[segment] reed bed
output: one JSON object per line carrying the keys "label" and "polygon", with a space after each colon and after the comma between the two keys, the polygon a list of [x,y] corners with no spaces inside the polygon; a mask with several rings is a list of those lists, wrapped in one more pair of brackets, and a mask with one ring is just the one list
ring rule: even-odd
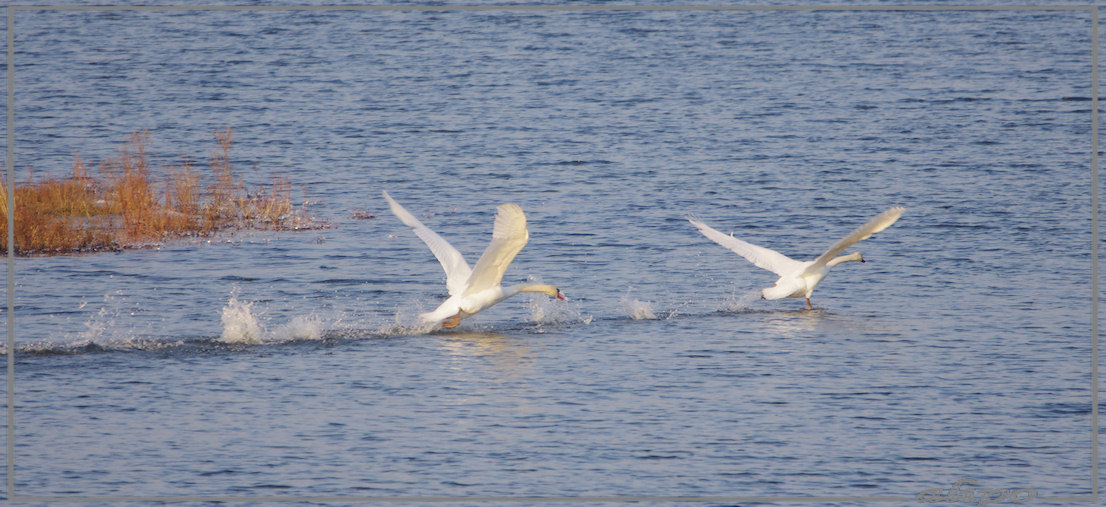
{"label": "reed bed", "polygon": [[[94,174],[79,157],[74,162],[72,175],[62,178],[51,177],[15,184],[15,255],[51,255],[147,247],[174,239],[208,236],[220,231],[237,230],[297,230],[325,228],[329,225],[306,214],[302,206],[294,206],[291,199],[292,185],[287,179],[277,177],[269,184],[249,188],[235,173],[230,162],[233,131],[227,129],[214,132],[218,147],[211,156],[210,170],[206,176],[189,164],[163,167],[156,178],[147,154],[149,132],[134,133],[120,149],[118,154],[99,163]],[[8,191],[5,178],[0,178],[0,249],[7,253]]]}

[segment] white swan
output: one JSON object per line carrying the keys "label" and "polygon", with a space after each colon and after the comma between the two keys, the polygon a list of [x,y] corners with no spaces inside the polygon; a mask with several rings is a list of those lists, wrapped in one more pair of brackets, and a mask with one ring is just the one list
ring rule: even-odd
{"label": "white swan", "polygon": [[776,273],[779,278],[774,286],[762,290],[762,299],[798,298],[805,297],[808,308],[813,308],[810,302],[810,296],[816,286],[828,273],[829,269],[843,262],[854,261],[865,262],[859,252],[837,257],[840,253],[850,246],[888,227],[898,220],[904,211],[903,207],[895,206],[876,216],[835,243],[815,260],[803,262],[794,260],[773,250],[751,244],[720,232],[695,219],[688,219],[706,237],[740,255],[759,267]]}
{"label": "white swan", "polygon": [[498,206],[493,229],[492,240],[474,267],[470,268],[460,253],[445,240],[424,225],[393,199],[384,191],[382,196],[387,200],[393,213],[422,239],[438,259],[446,273],[446,284],[450,297],[434,311],[421,314],[419,319],[428,323],[440,323],[443,327],[450,328],[457,326],[461,319],[477,313],[521,292],[537,292],[565,300],[556,286],[545,284],[517,284],[505,288],[500,285],[506,269],[520,250],[525,246],[529,238],[525,215],[517,204],[502,204]]}

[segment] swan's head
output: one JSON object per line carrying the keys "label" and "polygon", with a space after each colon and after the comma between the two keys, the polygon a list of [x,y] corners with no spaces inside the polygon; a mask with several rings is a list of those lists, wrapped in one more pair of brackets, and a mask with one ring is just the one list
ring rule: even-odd
{"label": "swan's head", "polygon": [[553,297],[564,302],[565,298],[560,291],[556,286],[546,285],[541,287],[540,291],[551,297]]}

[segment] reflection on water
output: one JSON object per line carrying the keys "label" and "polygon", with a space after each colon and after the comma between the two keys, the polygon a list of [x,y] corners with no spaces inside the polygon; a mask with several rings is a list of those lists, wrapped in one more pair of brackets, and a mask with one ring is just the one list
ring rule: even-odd
{"label": "reflection on water", "polygon": [[[534,360],[534,355],[531,349],[534,342],[517,337],[491,332],[470,331],[472,332],[451,333],[439,335],[441,347],[450,353],[451,357],[475,360],[484,358],[500,374],[496,377],[503,381],[520,378],[530,371]],[[467,365],[466,369],[472,370]]]}
{"label": "reflection on water", "polygon": [[881,341],[892,340],[907,327],[894,316],[857,314],[853,311],[834,311],[816,307],[812,309],[803,308],[794,310],[760,311],[748,310],[740,313],[753,318],[748,321],[751,325],[757,326],[758,330],[768,336],[783,339],[818,338],[828,336],[833,336],[839,339],[846,339],[864,336],[878,336]]}
{"label": "reflection on water", "polygon": [[771,312],[772,317],[765,321],[766,330],[772,335],[782,338],[797,338],[807,336],[829,319],[825,311],[818,309],[802,309],[787,311]]}

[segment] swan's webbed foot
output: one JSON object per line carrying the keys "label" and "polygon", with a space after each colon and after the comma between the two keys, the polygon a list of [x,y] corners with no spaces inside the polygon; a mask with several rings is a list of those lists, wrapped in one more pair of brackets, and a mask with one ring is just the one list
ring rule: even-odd
{"label": "swan's webbed foot", "polygon": [[809,297],[805,299],[808,309],[813,310],[813,307],[810,301],[810,299]]}
{"label": "swan's webbed foot", "polygon": [[461,314],[459,311],[458,313],[442,322],[442,326],[445,328],[451,328],[455,327],[459,325],[461,320]]}

